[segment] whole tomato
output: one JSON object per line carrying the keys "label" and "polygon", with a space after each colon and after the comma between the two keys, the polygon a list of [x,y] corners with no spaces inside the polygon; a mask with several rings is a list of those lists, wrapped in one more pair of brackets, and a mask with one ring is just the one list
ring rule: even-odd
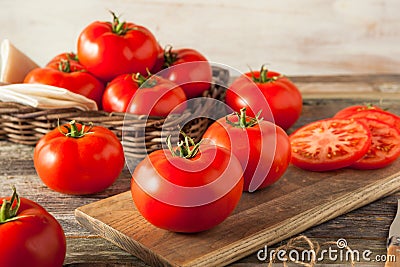
{"label": "whole tomato", "polygon": [[212,69],[207,59],[199,52],[193,49],[188,48],[174,49],[169,45],[165,50],[162,58],[159,56],[157,65],[160,65],[160,61],[162,62],[163,70],[158,74],[163,77],[170,80],[183,88],[188,99],[200,96],[210,88],[210,84],[212,81]]}
{"label": "whole tomato", "polygon": [[129,22],[121,22],[113,12],[113,22],[106,22],[96,21],[88,25],[80,34],[78,38],[77,53],[79,60],[88,70],[99,78],[105,81],[109,81],[119,75],[127,73],[135,73],[139,72],[144,75],[147,73],[147,69],[151,69],[156,62],[158,49],[158,44],[153,34],[145,27]]}
{"label": "whole tomato", "polygon": [[[248,111],[249,116],[254,116],[258,111],[262,110],[261,116],[270,121],[271,115],[268,110],[271,111],[274,123],[286,130],[290,128],[299,118],[302,110],[302,97],[300,92],[296,86],[287,78],[276,72],[268,71],[263,65],[260,71],[248,72],[236,79],[227,90],[226,95],[226,102],[233,110],[238,112],[242,107],[246,107]],[[264,98],[260,98],[260,95],[255,93],[255,90],[259,90]]]}
{"label": "whole tomato", "polygon": [[38,175],[45,184],[50,188],[61,193],[77,195],[90,194],[101,191],[111,186],[118,177],[124,166],[124,157],[122,145],[116,135],[108,129],[104,127],[98,126],[87,128],[73,121],[49,132],[40,139],[34,150],[34,165]]}
{"label": "whole tomato", "polygon": [[131,184],[131,194],[137,208],[144,218],[157,227],[176,232],[198,232],[207,230],[219,224],[229,216],[239,202],[242,193],[243,185],[242,169],[237,158],[224,148],[212,145],[203,145],[195,144],[192,139],[185,136],[185,140],[179,143],[177,149],[173,148],[169,141],[169,149],[158,150],[151,153],[137,165],[132,175]]}
{"label": "whole tomato", "polygon": [[0,241],[1,259],[0,266],[15,267],[23,266],[38,267],[53,267],[62,266],[66,255],[66,240],[63,229],[56,219],[41,206],[34,202],[25,198],[19,198],[14,187],[14,191],[12,197],[3,198],[0,211]]}
{"label": "whole tomato", "polygon": [[291,150],[289,138],[285,131],[280,127],[270,122],[257,118],[252,118],[246,115],[246,109],[242,108],[240,112],[235,115],[228,115],[227,117],[219,119],[211,125],[203,135],[203,139],[207,139],[214,144],[231,150],[239,160],[244,171],[244,191],[253,191],[264,188],[276,182],[285,172],[290,162],[291,156]]}
{"label": "whole tomato", "polygon": [[[80,64],[79,61],[78,56],[73,52],[63,52],[65,53],[61,53],[55,56],[46,64],[47,66],[51,65],[55,62],[59,62],[62,60],[68,60],[71,65],[75,64],[76,63]],[[83,66],[82,67],[83,69]]]}
{"label": "whole tomato", "polygon": [[186,97],[183,89],[170,81],[155,75],[146,78],[139,73],[135,74],[124,74],[117,77],[108,84],[103,95],[102,105],[104,110],[108,112],[126,112],[139,115],[144,114],[154,116],[160,116],[164,117],[171,113],[182,113],[186,108]]}
{"label": "whole tomato", "polygon": [[77,62],[64,59],[60,59],[59,61],[56,60],[51,62],[44,68],[37,68],[28,73],[24,80],[24,83],[39,83],[64,88],[70,91],[84,96],[95,101],[99,108],[101,105],[101,100],[104,89],[104,84],[91,74],[81,65]]}

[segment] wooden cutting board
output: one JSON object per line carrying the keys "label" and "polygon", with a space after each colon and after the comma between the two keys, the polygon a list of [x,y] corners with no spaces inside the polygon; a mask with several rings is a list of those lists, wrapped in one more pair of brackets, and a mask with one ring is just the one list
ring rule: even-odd
{"label": "wooden cutting board", "polygon": [[[335,171],[319,173],[306,171],[290,166],[285,174],[277,183],[266,189],[253,193],[244,193],[237,208],[222,224],[208,231],[195,234],[178,234],[159,229],[146,222],[136,209],[129,192],[124,193],[80,207],[75,212],[76,219],[85,227],[153,266],[223,266],[255,252],[267,245],[268,246],[302,232],[307,229],[400,190],[400,159],[393,164],[385,169],[366,171],[344,169]],[[310,121],[331,116],[338,110],[348,105],[365,102],[361,97],[345,96],[324,98],[310,94],[305,101],[303,115],[294,128]],[[395,113],[399,114],[400,102],[398,97],[389,97],[384,103]],[[382,100],[382,94],[378,97],[367,94],[362,97],[370,102]]]}

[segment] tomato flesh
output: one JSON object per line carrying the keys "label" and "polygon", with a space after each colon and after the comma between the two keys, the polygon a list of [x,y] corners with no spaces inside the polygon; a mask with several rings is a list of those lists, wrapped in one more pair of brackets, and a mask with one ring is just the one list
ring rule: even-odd
{"label": "tomato flesh", "polygon": [[371,134],[367,126],[361,122],[353,120],[339,119],[326,119],[311,123],[300,128],[290,135],[292,151],[292,156],[291,161],[294,165],[304,169],[315,171],[324,171],[337,169],[349,166],[358,160],[362,158],[367,151],[371,143]]}
{"label": "tomato flesh", "polygon": [[388,124],[378,120],[372,119],[358,119],[367,124],[371,132],[372,138],[372,142],[370,147],[367,152],[362,158],[351,165],[352,168],[361,169],[373,169],[382,168],[389,165],[399,157],[400,153],[400,131],[393,127]]}

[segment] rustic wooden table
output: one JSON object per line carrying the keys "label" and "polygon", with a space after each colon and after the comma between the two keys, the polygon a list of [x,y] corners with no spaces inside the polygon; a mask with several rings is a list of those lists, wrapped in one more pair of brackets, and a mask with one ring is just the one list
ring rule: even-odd
{"label": "rustic wooden table", "polygon": [[[32,161],[33,147],[15,144],[7,141],[0,141],[0,196],[6,196],[10,194],[12,184],[16,186],[20,195],[35,201],[47,209],[61,224],[67,237],[67,253],[64,266],[147,266],[145,263],[102,238],[93,234],[78,224],[74,217],[74,211],[77,207],[130,190],[130,174],[126,168],[115,184],[103,192],[88,196],[75,196],[63,195],[53,191],[44,186],[36,174]],[[322,244],[326,242],[335,242],[339,239],[345,239],[350,248],[362,252],[368,250],[372,252],[367,255],[372,261],[368,262],[362,259],[362,266],[384,266],[379,260],[379,255],[386,255],[386,239],[389,227],[394,217],[397,207],[397,200],[400,196],[400,192],[381,199],[351,212],[309,229],[302,233],[313,241]],[[292,80],[296,82],[309,101],[320,101],[327,96],[346,96],[356,101],[358,97],[376,102],[383,96],[387,99],[400,99],[400,76],[394,75],[386,75],[382,76],[337,76],[315,77],[293,77]],[[267,262],[259,258],[256,252],[251,255],[230,265],[232,266],[267,266]],[[318,110],[318,117],[328,116],[325,111]],[[287,244],[288,239],[275,244],[275,248],[283,244]],[[337,261],[329,261],[324,263],[337,263]]]}

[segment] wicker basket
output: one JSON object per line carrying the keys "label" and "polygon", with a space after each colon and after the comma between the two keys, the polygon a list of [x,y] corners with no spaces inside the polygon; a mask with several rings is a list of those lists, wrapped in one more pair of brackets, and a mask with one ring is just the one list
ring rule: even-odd
{"label": "wicker basket", "polygon": [[[135,158],[142,158],[148,153],[160,148],[168,131],[177,131],[177,126],[182,125],[184,131],[196,140],[200,139],[210,122],[208,118],[200,117],[206,112],[210,112],[210,106],[204,105],[199,97],[199,102],[192,108],[185,110],[183,114],[175,115],[170,115],[167,117],[148,117],[144,115],[137,115],[122,113],[110,113],[102,111],[84,111],[72,108],[56,109],[40,109],[11,102],[0,102],[0,139],[28,145],[35,145],[38,140],[45,134],[57,126],[57,122],[64,123],[74,120],[83,123],[87,123],[92,122],[96,125],[100,125],[106,127],[111,130],[122,140],[122,129],[129,132],[128,137],[124,138],[124,148],[126,153]],[[210,90],[205,93],[204,96],[220,100],[223,100],[225,91],[229,78],[229,71],[222,68],[213,66],[213,82]],[[184,125],[180,123],[193,113],[197,118]],[[167,120],[170,127],[165,127],[164,122]]]}

